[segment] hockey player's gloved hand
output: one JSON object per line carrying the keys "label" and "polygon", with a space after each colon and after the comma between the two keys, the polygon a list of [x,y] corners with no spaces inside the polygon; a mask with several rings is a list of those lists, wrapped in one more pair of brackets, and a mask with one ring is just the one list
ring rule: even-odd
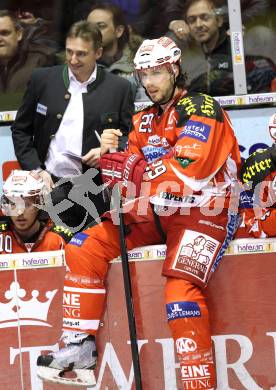
{"label": "hockey player's gloved hand", "polygon": [[147,165],[146,161],[140,156],[136,154],[129,154],[125,152],[116,152],[109,154],[104,154],[100,159],[100,167],[102,179],[104,183],[108,183],[112,188],[116,183],[120,183],[122,194],[123,196],[134,197],[139,196],[144,172]]}

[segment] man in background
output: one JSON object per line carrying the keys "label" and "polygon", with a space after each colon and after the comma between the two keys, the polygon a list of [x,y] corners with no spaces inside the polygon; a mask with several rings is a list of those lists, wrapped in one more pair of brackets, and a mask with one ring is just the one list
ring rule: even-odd
{"label": "man in background", "polygon": [[[51,194],[53,204],[57,205],[67,199],[75,180],[79,182],[80,176],[90,168],[97,168],[100,155],[100,145],[96,132],[101,133],[103,129],[110,128],[120,129],[123,134],[127,135],[133,110],[133,97],[130,83],[122,78],[105,71],[102,67],[97,66],[97,60],[102,56],[102,40],[100,31],[97,27],[86,21],[81,21],[74,24],[68,32],[66,42],[66,64],[48,68],[36,69],[33,73],[21,106],[17,113],[16,119],[12,127],[12,134],[16,156],[22,168],[29,170],[37,170],[51,189],[62,178],[66,178],[66,182],[55,187]],[[59,213],[61,221],[67,227],[71,227],[75,232],[94,219],[86,209],[75,202],[70,201],[68,206]],[[89,198],[100,215],[108,205],[104,203],[102,193],[89,193]],[[87,180],[82,185],[74,186],[75,199],[83,196],[88,199]],[[101,183],[99,174],[94,179],[94,187]]]}
{"label": "man in background", "polygon": [[0,10],[0,93],[21,92],[25,90],[28,81],[34,68],[38,67],[54,65],[55,61],[54,50],[53,48],[49,48],[45,45],[36,44],[25,38],[24,30],[15,17],[10,11],[4,10]]}
{"label": "man in background", "polygon": [[138,48],[142,41],[141,37],[131,32],[127,23],[122,9],[118,5],[107,3],[103,3],[93,6],[87,18],[88,21],[97,25],[102,34],[103,44],[103,54],[98,63],[104,66],[106,70],[110,72],[126,78],[131,82],[136,101],[139,100],[147,100],[142,88],[138,88],[137,84],[133,75],[134,70],[133,63],[134,56]]}
{"label": "man in background", "polygon": [[[188,27],[190,36],[198,46],[197,52],[201,51],[203,56],[193,68],[190,68],[190,75],[185,63],[190,62],[190,56],[184,53],[183,58],[183,65],[188,73],[189,81],[189,90],[195,92],[202,92],[210,94],[214,96],[225,95],[232,95],[234,91],[233,70],[230,38],[228,32],[229,26],[225,19],[227,12],[227,8],[224,1],[217,0],[187,0],[183,7],[183,19]],[[248,93],[272,92],[273,88],[273,80],[276,76],[276,66],[270,59],[262,56],[251,55],[247,55],[245,59],[247,83],[247,89]],[[180,26],[179,21],[176,26],[180,33],[187,33],[185,28]]]}

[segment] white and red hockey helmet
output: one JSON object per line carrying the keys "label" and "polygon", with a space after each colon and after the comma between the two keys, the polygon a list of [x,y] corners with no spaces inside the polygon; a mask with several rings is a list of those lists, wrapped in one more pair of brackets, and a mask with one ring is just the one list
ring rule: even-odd
{"label": "white and red hockey helmet", "polygon": [[269,124],[269,132],[271,137],[274,141],[275,143],[276,141],[276,114],[274,114],[270,117]]}
{"label": "white and red hockey helmet", "polygon": [[24,198],[38,196],[43,195],[45,191],[45,185],[40,175],[35,171],[13,170],[5,182],[3,188],[3,194],[8,198]]}
{"label": "white and red hockey helmet", "polygon": [[12,206],[18,208],[23,209],[25,208],[24,203],[26,200],[31,202],[34,205],[40,205],[44,204],[44,199],[48,192],[43,180],[37,172],[35,171],[13,170],[5,182],[3,186],[3,194],[1,198],[1,207],[3,214],[8,215],[13,215],[11,208]]}
{"label": "white and red hockey helmet", "polygon": [[134,67],[136,71],[150,68],[158,66],[165,64],[174,64],[180,61],[181,55],[181,51],[172,39],[168,37],[161,37],[161,38],[149,40],[144,40],[140,47],[138,49],[135,56],[134,61]]}

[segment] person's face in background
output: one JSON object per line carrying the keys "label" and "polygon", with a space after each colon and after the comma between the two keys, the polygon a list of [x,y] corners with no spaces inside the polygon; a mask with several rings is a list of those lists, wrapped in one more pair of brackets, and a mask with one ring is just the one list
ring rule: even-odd
{"label": "person's face in background", "polygon": [[10,59],[14,57],[17,51],[19,42],[22,38],[22,29],[17,30],[11,18],[7,16],[3,16],[5,17],[0,17],[0,62],[6,62],[10,60]]}
{"label": "person's face in background", "polygon": [[102,38],[103,46],[104,50],[111,50],[115,44],[117,49],[117,41],[122,35],[124,31],[124,27],[121,25],[115,27],[113,21],[113,16],[111,12],[107,10],[95,9],[88,16],[87,20],[92,23],[97,25],[100,30],[102,34]]}
{"label": "person's face in background", "polygon": [[220,16],[216,16],[214,6],[207,1],[209,0],[201,0],[196,2],[189,7],[186,13],[186,17],[185,19],[190,29],[190,33],[196,42],[200,44],[205,44],[208,48],[212,49],[215,47],[219,37],[219,29],[223,23],[223,18]]}
{"label": "person's face in background", "polygon": [[102,55],[102,48],[95,50],[94,47],[94,43],[91,41],[87,41],[79,37],[75,38],[67,38],[65,52],[66,50],[66,61],[70,69],[78,81],[83,82],[87,81],[95,68],[96,62]]}

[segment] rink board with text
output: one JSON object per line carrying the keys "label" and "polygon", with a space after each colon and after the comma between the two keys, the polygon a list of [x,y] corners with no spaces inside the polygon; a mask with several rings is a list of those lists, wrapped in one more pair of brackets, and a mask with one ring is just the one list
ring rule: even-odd
{"label": "rink board with text", "polygon": [[[233,241],[228,252],[210,283],[207,293],[211,315],[214,346],[217,368],[217,389],[232,389],[241,390],[276,389],[276,370],[275,366],[276,346],[276,312],[275,308],[276,292],[276,240],[239,240]],[[37,259],[34,254],[29,254],[34,256],[20,262],[10,256],[6,262],[0,256],[0,293],[1,363],[0,378],[1,388],[8,390],[22,389],[29,390],[74,390],[78,388],[43,383],[36,377],[36,359],[39,354],[57,348],[57,342],[61,332],[62,300],[62,288],[65,269],[62,265],[62,259],[55,256],[48,262],[42,258]],[[177,381],[179,367],[176,361],[172,340],[168,329],[163,301],[164,278],[160,274],[165,251],[164,246],[152,246],[134,250],[130,254],[134,301],[140,352],[140,358],[144,390],[174,390],[182,388]],[[119,260],[111,264],[107,285],[108,291],[107,308],[97,341],[99,353],[99,362],[96,374],[98,381],[96,390],[135,389],[130,349],[121,266]]]}

